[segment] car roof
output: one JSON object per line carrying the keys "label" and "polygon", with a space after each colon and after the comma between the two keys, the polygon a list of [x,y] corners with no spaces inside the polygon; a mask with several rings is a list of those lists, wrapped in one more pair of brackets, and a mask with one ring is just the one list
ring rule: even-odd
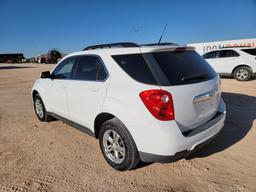
{"label": "car roof", "polygon": [[205,54],[218,51],[233,50],[240,51],[246,49],[256,49],[256,47],[251,47],[242,46],[238,47],[225,47],[218,49],[212,50],[205,53],[203,54]]}
{"label": "car roof", "polygon": [[224,47],[218,50],[231,50],[229,49],[235,50],[248,49],[255,49],[256,47],[240,46],[236,47]]}
{"label": "car roof", "polygon": [[91,55],[117,55],[126,54],[145,53],[151,52],[170,51],[174,51],[182,49],[185,50],[193,50],[196,48],[188,46],[172,45],[149,45],[151,46],[145,45],[141,45],[143,46],[135,47],[120,47],[106,48],[92,49],[75,52],[68,55],[67,56],[67,57],[79,55],[86,55],[84,54]]}
{"label": "car roof", "polygon": [[236,51],[239,55],[240,57],[243,56],[247,55],[254,56],[242,50],[255,49],[256,49],[256,47],[249,47],[245,46],[241,46],[239,47],[227,47],[219,49],[209,51],[202,54],[202,56],[204,56],[209,53],[215,52],[226,51],[231,50]]}

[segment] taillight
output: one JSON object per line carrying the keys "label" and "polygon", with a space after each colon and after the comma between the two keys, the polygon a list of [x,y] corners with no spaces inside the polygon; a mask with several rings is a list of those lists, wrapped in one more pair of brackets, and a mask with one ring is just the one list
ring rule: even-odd
{"label": "taillight", "polygon": [[173,104],[172,95],[168,92],[164,90],[148,90],[141,92],[139,95],[144,104],[152,115],[159,120],[167,121],[168,120],[173,120],[175,119],[174,112],[174,108]]}

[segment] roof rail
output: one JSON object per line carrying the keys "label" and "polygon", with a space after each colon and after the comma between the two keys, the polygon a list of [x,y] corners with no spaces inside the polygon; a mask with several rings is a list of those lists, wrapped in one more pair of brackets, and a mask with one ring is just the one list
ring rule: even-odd
{"label": "roof rail", "polygon": [[141,46],[163,46],[174,45],[178,45],[178,44],[170,42],[165,42],[167,43],[156,43],[144,44],[139,45]]}
{"label": "roof rail", "polygon": [[230,48],[254,48],[252,46],[248,46],[242,45],[240,46],[222,46],[221,49]]}
{"label": "roof rail", "polygon": [[106,44],[101,44],[97,45],[89,46],[83,49],[84,51],[86,50],[101,49],[107,48],[120,47],[139,47],[139,45],[135,43],[129,42],[122,42],[118,43],[114,43]]}

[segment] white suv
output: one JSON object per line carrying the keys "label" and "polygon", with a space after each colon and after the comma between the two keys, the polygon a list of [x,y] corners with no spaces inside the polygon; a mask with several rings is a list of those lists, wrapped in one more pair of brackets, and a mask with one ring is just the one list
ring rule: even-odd
{"label": "white suv", "polygon": [[54,69],[42,73],[41,78],[36,81],[32,89],[32,95],[36,114],[40,121],[47,121],[53,118],[61,119],[99,139],[101,150],[107,162],[114,168],[118,170],[126,170],[134,168],[140,160],[146,162],[169,162],[187,155],[210,141],[223,127],[226,114],[225,105],[221,97],[220,86],[220,78],[205,60],[196,53],[193,48],[168,45],[146,45],[140,46],[133,43],[115,43],[88,47],[82,51],[70,54],[61,60]]}
{"label": "white suv", "polygon": [[234,76],[237,80],[242,81],[247,81],[251,79],[256,73],[256,49],[254,48],[243,48],[239,47],[241,48],[225,48],[221,50],[217,50],[209,52],[203,55],[203,56],[207,61],[216,71],[218,73],[222,75],[230,75]]}

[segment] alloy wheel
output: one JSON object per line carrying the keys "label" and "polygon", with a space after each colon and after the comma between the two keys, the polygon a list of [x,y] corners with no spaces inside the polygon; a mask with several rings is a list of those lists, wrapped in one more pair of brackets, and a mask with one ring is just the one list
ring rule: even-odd
{"label": "alloy wheel", "polygon": [[249,74],[247,70],[243,69],[239,69],[236,74],[237,78],[241,80],[245,80],[248,76]]}
{"label": "alloy wheel", "polygon": [[35,101],[35,106],[36,114],[41,118],[45,117],[44,116],[44,109],[43,104],[41,100],[37,98]]}
{"label": "alloy wheel", "polygon": [[124,143],[122,139],[118,133],[116,131],[112,130],[108,130],[104,133],[103,138],[103,142],[104,152],[106,157],[113,162],[117,164],[121,164],[124,161],[125,157],[125,152],[126,152]]}

